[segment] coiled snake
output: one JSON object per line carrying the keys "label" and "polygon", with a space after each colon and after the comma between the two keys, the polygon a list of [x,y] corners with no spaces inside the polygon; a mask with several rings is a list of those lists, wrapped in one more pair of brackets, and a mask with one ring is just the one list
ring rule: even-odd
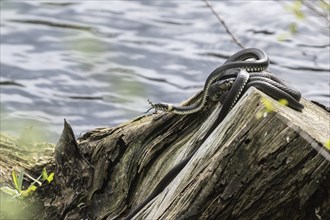
{"label": "coiled snake", "polygon": [[194,150],[183,160],[172,168],[162,179],[148,197],[123,219],[130,219],[136,214],[150,201],[165,189],[165,188],[176,176],[189,161],[201,145],[208,137],[234,106],[245,91],[251,86],[255,87],[277,100],[282,99],[287,99],[288,106],[300,112],[305,107],[299,103],[301,96],[300,92],[289,88],[283,82],[273,75],[265,71],[269,64],[269,59],[266,53],[256,48],[249,48],[238,52],[233,55],[221,66],[215,69],[208,77],[204,85],[202,96],[195,104],[187,106],[175,106],[170,104],[160,103],[154,104],[150,102],[152,109],[183,115],[199,112],[205,105],[208,99],[219,101],[223,104],[221,109],[219,115],[206,134],[200,142],[199,146],[194,147]]}
{"label": "coiled snake", "polygon": [[[215,82],[219,82],[216,85],[220,87],[225,79],[231,79],[233,84],[227,98],[229,106],[225,104],[227,111],[223,110],[221,114],[226,115],[237,102],[244,89],[246,91],[249,87],[254,86],[272,97],[276,99],[286,99],[291,107],[299,111],[304,107],[299,103],[300,97],[300,93],[287,87],[281,80],[270,74],[253,74],[256,72],[260,72],[266,70],[269,64],[269,59],[266,53],[261,50],[254,48],[249,48],[238,52],[231,56],[224,64],[213,71],[208,77],[204,85],[202,97],[197,103],[189,106],[175,106],[171,104],[160,103],[154,104],[149,101],[151,107],[157,110],[179,114],[191,114],[199,111],[204,107],[209,96],[215,96],[217,92],[225,92],[221,89],[214,92]],[[251,74],[247,74],[242,71],[239,71],[235,73],[228,73],[228,71],[234,69],[245,70]],[[248,78],[252,77],[249,84]],[[247,60],[252,58],[256,60]]]}

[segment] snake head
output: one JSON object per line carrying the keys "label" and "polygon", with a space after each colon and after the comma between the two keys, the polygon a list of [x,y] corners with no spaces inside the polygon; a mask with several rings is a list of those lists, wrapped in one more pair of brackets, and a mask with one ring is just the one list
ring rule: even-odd
{"label": "snake head", "polygon": [[233,84],[235,79],[229,78],[230,79],[221,80],[217,81],[211,85],[209,89],[209,93],[208,95],[210,99],[217,102],[221,100],[224,94],[228,93],[228,92],[231,88]]}
{"label": "snake head", "polygon": [[146,112],[146,113],[150,111],[151,109],[155,109],[155,113],[157,113],[158,110],[163,111],[167,111],[167,112],[171,110],[172,109],[171,105],[160,103],[153,104],[149,99],[148,101],[151,106],[151,108],[149,108]]}

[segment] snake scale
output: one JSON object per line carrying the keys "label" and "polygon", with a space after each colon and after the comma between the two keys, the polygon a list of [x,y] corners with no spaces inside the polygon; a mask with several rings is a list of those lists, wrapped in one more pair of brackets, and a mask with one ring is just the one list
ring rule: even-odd
{"label": "snake scale", "polygon": [[150,195],[129,213],[124,219],[128,220],[132,218],[148,203],[166,188],[169,184],[177,175],[189,161],[202,144],[209,136],[218,125],[227,115],[247,89],[251,87],[255,87],[273,98],[277,100],[286,99],[289,107],[300,112],[305,107],[299,102],[301,97],[300,92],[290,88],[282,81],[273,75],[266,71],[269,65],[269,59],[266,53],[261,50],[254,48],[248,48],[240,51],[231,56],[223,65],[215,69],[208,77],[205,82],[201,98],[194,104],[187,106],[177,106],[170,104],[160,103],[154,104],[148,100],[152,109],[158,110],[181,115],[192,114],[201,111],[205,106],[208,99],[221,102],[222,106],[219,115],[208,130],[204,137],[189,155],[179,163],[172,168],[160,181]]}

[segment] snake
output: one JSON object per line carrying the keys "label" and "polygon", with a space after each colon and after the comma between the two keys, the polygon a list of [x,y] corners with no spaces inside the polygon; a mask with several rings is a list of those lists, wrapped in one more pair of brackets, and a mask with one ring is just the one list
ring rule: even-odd
{"label": "snake", "polygon": [[[201,110],[205,106],[211,85],[225,75],[226,71],[232,69],[237,68],[244,69],[248,72],[260,71],[264,70],[268,67],[269,63],[269,59],[266,53],[260,49],[254,48],[249,48],[238,52],[233,55],[221,66],[215,69],[208,77],[205,82],[203,90],[202,98],[196,103],[192,105],[188,106],[175,106],[171,104],[162,103],[158,103],[154,104],[149,101],[151,107],[148,111],[151,109],[160,110],[177,114],[190,114],[195,113]],[[242,89],[242,88],[236,86],[232,88],[237,92]],[[252,58],[256,60],[247,60]],[[245,85],[241,86],[244,87]]]}
{"label": "snake", "polygon": [[[254,87],[260,90],[276,100],[286,99],[288,103],[288,107],[289,107],[297,111],[301,111],[305,107],[299,102],[301,98],[301,93],[298,91],[290,88],[281,80],[269,72],[264,71],[262,72],[257,72],[249,73],[250,77],[248,82],[245,86],[243,93],[245,93],[250,87]],[[237,71],[241,71],[245,70],[236,70],[236,72],[231,73],[226,75],[222,80],[216,82],[210,87],[210,91],[209,95],[211,100],[215,101],[219,101],[223,104],[221,101],[221,96],[226,95],[223,90],[224,86],[224,81],[227,86],[232,84],[237,76]]]}
{"label": "snake", "polygon": [[[251,87],[257,88],[268,95],[277,100],[282,99],[286,99],[290,108],[301,112],[304,107],[300,102],[301,96],[300,92],[290,88],[281,80],[270,73],[265,71],[269,64],[269,59],[264,51],[254,48],[249,48],[238,52],[233,55],[221,66],[215,69],[207,78],[204,86],[201,99],[195,104],[187,106],[175,106],[171,104],[160,103],[154,104],[149,101],[153,109],[181,115],[192,114],[201,110],[205,105],[208,98],[212,100],[221,102],[222,106],[218,116],[212,124],[202,139],[187,157],[173,167],[160,181],[149,195],[123,219],[128,220],[132,218],[147,204],[167,187],[168,185],[178,174],[190,160],[202,144],[210,135],[213,131],[223,120],[244,93]],[[255,60],[247,60],[251,58]]]}

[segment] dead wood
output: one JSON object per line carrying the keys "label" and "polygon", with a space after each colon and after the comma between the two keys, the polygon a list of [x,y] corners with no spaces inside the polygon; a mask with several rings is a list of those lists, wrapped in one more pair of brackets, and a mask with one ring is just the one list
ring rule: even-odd
{"label": "dead wood", "polygon": [[[329,138],[330,130],[330,114],[303,98],[302,103],[306,106],[301,114],[269,98],[276,109],[258,120],[256,114],[265,110],[262,99],[267,96],[255,89],[250,89],[202,145],[190,161],[168,187],[137,214],[135,219],[282,219],[288,216],[292,219],[330,219],[330,162],[327,158],[329,154],[324,145]],[[203,136],[217,116],[220,106],[211,104],[206,109],[198,113],[183,116],[165,113],[152,114],[140,117],[114,128],[100,128],[86,133],[76,141],[70,126],[66,121],[63,132],[55,148],[55,153],[48,150],[40,163],[41,155],[21,148],[16,140],[1,136],[1,154],[0,161],[2,169],[1,176],[2,184],[11,184],[10,173],[12,169],[24,168],[28,172],[39,172],[42,167],[55,171],[55,179],[50,186],[38,189],[34,196],[43,202],[43,207],[35,217],[54,219],[119,219],[125,216],[148,195],[171,168],[193,151],[196,144]]]}

